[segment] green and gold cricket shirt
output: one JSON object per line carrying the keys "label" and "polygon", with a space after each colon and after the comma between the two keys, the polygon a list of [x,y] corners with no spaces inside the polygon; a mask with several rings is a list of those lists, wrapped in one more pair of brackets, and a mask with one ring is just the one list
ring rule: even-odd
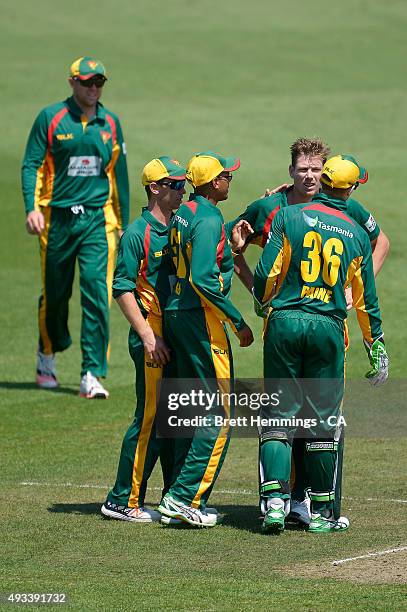
{"label": "green and gold cricket shirt", "polygon": [[[113,283],[113,297],[116,299],[125,293],[132,292],[144,317],[147,318],[150,314],[161,319],[163,311],[171,291],[170,284],[172,265],[168,243],[168,227],[157,220],[145,206],[142,211],[142,215],[130,224],[120,240],[117,260]],[[129,343],[139,342],[139,337],[135,330],[130,327],[129,338]]]}
{"label": "green and gold cricket shirt", "polygon": [[63,101],[44,108],[34,122],[27,144],[22,167],[22,183],[26,212],[30,212],[42,206],[65,208],[80,205],[91,207],[100,207],[112,205],[118,222],[118,227],[123,229],[128,225],[129,209],[129,189],[125,145],[119,120],[114,114],[98,102],[96,116],[89,121],[71,96]]}
{"label": "green and gold cricket shirt", "polygon": [[[263,249],[268,240],[273,220],[279,210],[288,206],[287,196],[292,186],[286,190],[257,200],[250,204],[242,214],[234,220],[229,222],[225,225],[227,233],[230,234],[231,230],[236,223],[243,219],[249,222],[254,232],[247,239],[247,244],[256,244]],[[348,199],[346,206],[347,214],[357,222],[368,235],[371,242],[377,239],[380,229],[374,217],[369,211],[364,208],[360,202],[354,199]],[[316,194],[312,201],[319,201],[318,199],[321,194]]]}
{"label": "green and gold cricket shirt", "polygon": [[254,297],[262,304],[270,303],[273,310],[289,309],[331,316],[344,321],[347,316],[344,288],[351,284],[357,317],[364,339],[370,343],[382,335],[380,314],[374,281],[371,246],[366,232],[348,215],[346,202],[319,193],[318,201],[285,207],[276,214],[271,227],[272,237],[266,245],[254,274]]}
{"label": "green and gold cricket shirt", "polygon": [[245,324],[243,317],[229,298],[234,267],[232,254],[225,230],[223,216],[218,208],[202,196],[192,194],[189,201],[181,205],[173,218],[170,228],[170,241],[171,253],[176,272],[176,280],[174,288],[167,305],[167,310],[189,310],[203,307],[211,310],[219,320],[228,321],[233,329],[239,331]]}

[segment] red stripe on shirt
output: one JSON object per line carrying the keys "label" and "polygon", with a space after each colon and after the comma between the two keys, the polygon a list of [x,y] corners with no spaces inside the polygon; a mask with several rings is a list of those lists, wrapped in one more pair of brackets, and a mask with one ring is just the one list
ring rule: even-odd
{"label": "red stripe on shirt", "polygon": [[143,265],[141,270],[140,271],[141,276],[146,280],[147,280],[147,273],[148,261],[150,246],[150,236],[151,226],[148,224],[145,231],[144,238],[144,253],[145,255]]}
{"label": "red stripe on shirt", "polygon": [[54,133],[57,126],[66,113],[68,113],[68,109],[66,107],[62,109],[53,117],[48,127],[47,139],[48,141],[48,148],[51,148]]}
{"label": "red stripe on shirt", "polygon": [[342,212],[338,210],[319,203],[315,203],[303,208],[303,210],[314,210],[322,212],[332,216],[334,216],[348,222],[352,225],[355,225],[353,221],[346,215]]}
{"label": "red stripe on shirt", "polygon": [[110,115],[106,113],[106,118],[110,126],[111,131],[112,135],[113,145],[117,142],[117,134],[116,123],[114,119]]}
{"label": "red stripe on shirt", "polygon": [[277,205],[271,212],[268,216],[265,223],[263,228],[262,241],[262,248],[266,245],[272,222],[275,216],[279,210],[281,205]]}
{"label": "red stripe on shirt", "polygon": [[224,227],[222,224],[222,231],[221,238],[218,244],[217,248],[216,259],[218,267],[220,268],[224,253],[226,238]]}
{"label": "red stripe on shirt", "polygon": [[193,201],[189,201],[183,204],[190,209],[195,215],[197,207],[197,202]]}

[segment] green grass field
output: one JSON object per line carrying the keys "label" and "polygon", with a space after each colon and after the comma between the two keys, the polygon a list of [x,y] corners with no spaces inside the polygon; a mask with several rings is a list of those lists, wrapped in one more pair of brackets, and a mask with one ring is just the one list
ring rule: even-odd
{"label": "green grass field", "polygon": [[[72,608],[87,610],[254,610],[275,607],[291,610],[406,610],[405,580],[407,565],[405,551],[333,567],[331,561],[406,546],[406,430],[401,418],[405,408],[406,282],[404,254],[405,80],[407,5],[401,0],[389,0],[385,3],[344,0],[333,5],[295,0],[286,5],[269,0],[195,3],[179,0],[169,3],[87,1],[86,5],[75,0],[64,6],[49,1],[8,3],[1,0],[0,46],[3,63],[1,164],[3,224],[1,283],[3,294],[0,310],[2,337],[0,388],[2,489],[1,520],[2,541],[1,592],[66,592]],[[286,180],[289,144],[299,136],[322,136],[335,152],[352,153],[368,168],[371,180],[356,193],[364,205],[371,209],[391,241],[391,251],[378,283],[393,382],[376,413],[378,426],[362,437],[347,439],[343,511],[352,520],[349,532],[320,537],[292,530],[277,539],[261,536],[257,505],[257,440],[234,439],[211,501],[226,515],[224,526],[209,531],[171,530],[155,525],[140,526],[102,520],[98,511],[114,479],[121,439],[134,411],[133,370],[127,351],[127,326],[115,304],[112,308],[112,355],[107,386],[112,394],[108,402],[92,403],[78,398],[80,353],[78,345],[80,317],[78,286],[74,291],[71,308],[72,348],[58,359],[61,388],[56,393],[37,390],[34,384],[36,340],[36,310],[40,278],[37,240],[26,235],[19,177],[21,159],[33,118],[42,107],[68,95],[66,80],[69,64],[84,53],[102,58],[110,74],[103,101],[120,116],[126,137],[132,189],[132,217],[137,215],[144,199],[139,177],[142,165],[156,155],[171,154],[186,162],[193,153],[210,148],[242,159],[242,167],[233,182],[230,200],[222,206],[227,219],[265,190]],[[256,331],[256,344],[247,350],[235,349],[236,373],[241,378],[261,375],[261,324],[251,312],[251,301],[236,280],[232,296]],[[348,377],[360,380],[369,365],[352,312]],[[154,474],[147,500],[153,505],[159,502],[160,475]],[[380,409],[383,420],[397,416],[397,437],[380,428]],[[366,421],[375,392],[366,384]],[[253,265],[260,253],[252,248],[249,259]]]}

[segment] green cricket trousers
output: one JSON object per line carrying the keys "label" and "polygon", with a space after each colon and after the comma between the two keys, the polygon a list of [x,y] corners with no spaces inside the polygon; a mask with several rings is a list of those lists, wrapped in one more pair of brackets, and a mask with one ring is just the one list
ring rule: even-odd
{"label": "green cricket trousers", "polygon": [[74,277],[76,260],[79,265],[82,314],[81,339],[82,359],[81,376],[88,371],[98,377],[106,375],[109,334],[109,305],[116,248],[116,236],[113,225],[109,223],[107,207],[101,208],[75,206],[71,208],[42,207],[46,226],[40,237],[40,245],[42,284],[42,291],[39,301],[39,348],[45,355],[62,351],[69,347],[72,342],[68,327],[68,311]]}
{"label": "green cricket trousers", "polygon": [[291,445],[297,429],[296,419],[309,419],[310,427],[305,441],[304,470],[311,489],[309,493],[313,512],[331,511],[333,507],[337,466],[338,428],[337,424],[342,405],[344,382],[344,335],[343,322],[328,316],[308,313],[297,310],[272,311],[267,324],[264,339],[264,371],[265,385],[281,391],[279,406],[263,408],[262,417],[273,422],[262,427],[260,434],[259,468],[260,486],[260,505],[264,513],[271,497],[290,498]]}
{"label": "green cricket trousers", "polygon": [[[115,485],[108,495],[107,500],[118,505],[141,508],[144,504],[148,480],[159,457],[161,462],[164,484],[163,494],[167,493],[173,474],[173,441],[168,439],[157,439],[156,432],[156,414],[161,382],[163,376],[171,370],[167,365],[164,369],[148,358],[144,350],[142,341],[133,334],[130,346],[130,354],[134,362],[136,374],[136,407],[134,419],[123,439]],[[156,334],[162,336],[162,318],[150,313],[146,319]]]}
{"label": "green cricket trousers", "polygon": [[[169,310],[165,312],[165,333],[176,361],[176,375],[181,386],[181,379],[197,379],[197,385],[211,393],[230,393],[233,382],[233,369],[231,349],[225,326],[208,307],[186,310]],[[207,414],[207,422],[204,426],[195,428],[193,438],[174,438],[174,469],[173,482],[168,493],[175,499],[187,505],[204,510],[225,458],[230,439],[230,427],[227,421],[232,415],[233,407],[227,398],[223,403],[215,405]],[[223,416],[225,423],[221,426],[214,424],[214,414]],[[182,388],[186,393],[192,389]]]}

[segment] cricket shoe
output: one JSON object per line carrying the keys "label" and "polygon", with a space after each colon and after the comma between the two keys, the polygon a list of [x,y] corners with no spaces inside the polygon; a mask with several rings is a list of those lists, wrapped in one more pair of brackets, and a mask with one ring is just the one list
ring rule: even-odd
{"label": "cricket shoe", "polygon": [[263,533],[273,533],[277,534],[283,531],[285,526],[285,520],[286,514],[285,503],[283,499],[277,498],[272,498],[272,501],[269,502],[269,506],[264,518],[261,529]]}
{"label": "cricket shoe", "polygon": [[177,501],[168,494],[166,494],[163,498],[157,510],[164,516],[175,519],[179,519],[184,522],[193,526],[200,527],[214,527],[217,523],[217,514],[209,514],[205,511],[202,511]]}
{"label": "cricket shoe", "polygon": [[104,516],[118,520],[128,521],[131,522],[146,523],[159,522],[161,517],[159,512],[144,507],[138,508],[119,505],[106,501],[101,508],[101,512]]}
{"label": "cricket shoe", "polygon": [[44,389],[54,389],[58,387],[58,382],[56,374],[56,360],[54,354],[47,355],[38,350],[37,353],[36,380],[37,386]]}
{"label": "cricket shoe", "polygon": [[305,499],[301,502],[292,498],[290,512],[286,519],[287,522],[294,523],[299,525],[308,527],[311,519],[310,514],[309,499]]}
{"label": "cricket shoe", "polygon": [[[180,519],[176,518],[172,518],[168,516],[162,514],[161,518],[161,522],[163,525],[176,527],[181,525],[185,525],[185,522]],[[207,514],[211,514],[216,515],[217,519],[217,523],[218,525],[221,521],[221,517],[219,514],[217,508],[208,507],[203,511]]]}
{"label": "cricket shoe", "polygon": [[88,399],[106,399],[109,397],[109,393],[102,385],[98,379],[92,373],[88,371],[82,378],[80,384],[79,395]]}
{"label": "cricket shoe", "polygon": [[308,531],[312,533],[326,533],[336,531],[346,531],[349,527],[349,520],[345,517],[340,517],[337,519],[324,517],[320,514],[316,513],[312,513]]}

